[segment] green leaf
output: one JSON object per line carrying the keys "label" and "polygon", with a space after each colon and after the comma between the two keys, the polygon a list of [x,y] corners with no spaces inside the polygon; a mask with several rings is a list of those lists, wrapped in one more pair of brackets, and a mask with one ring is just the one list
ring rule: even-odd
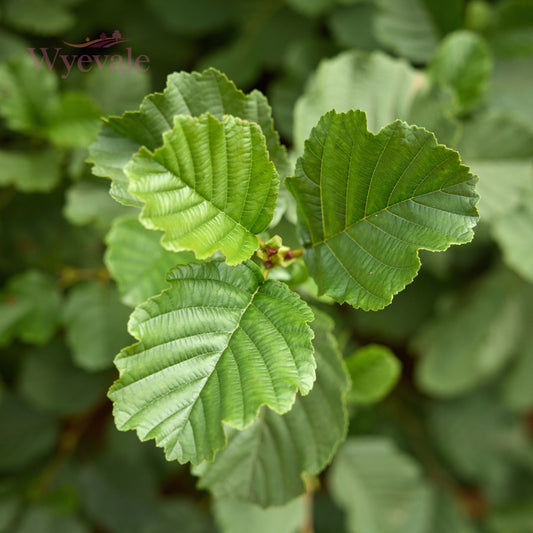
{"label": "green leaf", "polygon": [[5,394],[0,406],[0,433],[2,437],[0,441],[0,472],[15,472],[32,465],[54,449],[59,428],[59,424],[51,417],[29,408],[17,396]]}
{"label": "green leaf", "polygon": [[187,264],[196,260],[191,252],[173,252],[163,249],[159,242],[161,238],[158,234],[143,227],[136,217],[124,217],[116,220],[106,238],[107,249],[105,257],[106,266],[116,281],[124,303],[131,306],[136,306],[168,287],[165,278],[166,273],[177,264]]}
{"label": "green leaf", "polygon": [[288,162],[285,148],[280,145],[279,137],[273,126],[270,108],[265,97],[258,90],[246,95],[221,73],[213,69],[209,69],[201,73],[173,73],[168,77],[165,92],[148,95],[138,111],[128,112],[119,117],[108,118],[97,140],[90,148],[90,156],[94,164],[93,173],[98,176],[108,177],[112,179],[111,194],[118,202],[141,207],[142,203],[128,192],[128,181],[123,169],[140,147],[144,146],[152,151],[163,144],[163,133],[173,128],[175,115],[199,116],[207,112],[221,120],[224,115],[229,114],[259,124],[264,135],[270,156],[282,176],[288,174]]}
{"label": "green leaf", "polygon": [[333,109],[340,113],[355,109],[359,109],[367,113],[370,130],[376,133],[383,127],[397,119],[422,126],[436,134],[440,142],[451,144],[455,136],[456,125],[451,116],[451,111],[455,106],[455,97],[450,89],[437,86],[422,72],[413,68],[404,60],[392,58],[380,52],[369,53],[353,50],[344,52],[333,58],[323,60],[308,84],[304,93],[297,103],[295,109],[295,143],[298,153],[303,152],[304,142],[322,115]]}
{"label": "green leaf", "polygon": [[108,190],[99,183],[85,182],[79,182],[70,186],[66,193],[66,201],[63,209],[63,213],[66,219],[73,225],[82,225],[93,224],[99,230],[104,232],[109,229],[114,219],[121,215],[137,212],[132,208],[128,208],[118,204],[109,197]]}
{"label": "green leaf", "polygon": [[424,391],[436,396],[448,397],[457,395],[474,388],[490,379],[514,354],[522,326],[521,319],[522,308],[519,296],[521,285],[514,275],[505,270],[498,270],[481,279],[469,290],[457,295],[435,318],[424,327],[414,339],[413,348],[421,357],[416,370],[417,383]]}
{"label": "green leaf", "polygon": [[414,279],[420,266],[417,251],[422,248],[434,251],[444,250],[451,245],[470,241],[477,218],[475,185],[476,180],[460,162],[457,152],[437,144],[434,136],[426,130],[397,121],[383,129],[376,135],[368,132],[364,112],[356,111],[340,114],[333,111],[324,116],[313,130],[303,156],[298,160],[295,178],[286,178],[286,184],[297,200],[306,263],[322,294],[326,294],[341,302],[346,301],[355,307],[377,310],[389,304],[393,296]]}
{"label": "green leaf", "polygon": [[492,232],[497,241],[502,249],[505,262],[508,266],[520,275],[526,280],[533,283],[533,185],[533,174],[529,174],[529,186],[527,192],[522,196],[520,204],[512,211],[496,220],[492,226]]}
{"label": "green leaf", "polygon": [[449,85],[456,91],[460,108],[464,112],[469,111],[480,105],[487,90],[492,68],[492,61],[489,47],[480,35],[467,30],[459,30],[447,36],[441,43],[428,68],[429,76],[441,83]]}
{"label": "green leaf", "polygon": [[61,177],[61,166],[63,159],[63,154],[58,150],[50,147],[46,147],[35,151],[0,151],[0,185],[12,185],[18,190],[25,192],[47,192],[56,187]]}
{"label": "green leaf", "polygon": [[167,249],[175,251],[193,250],[199,259],[205,259],[218,250],[224,253],[229,264],[237,264],[250,257],[258,247],[257,234],[265,230],[272,219],[279,187],[279,177],[268,155],[263,134],[257,124],[226,115],[221,123],[208,113],[200,117],[176,116],[173,130],[164,134],[164,145],[153,153],[143,148],[124,169],[130,181],[129,191],[146,203],[139,218],[146,228],[166,231],[160,243]]}
{"label": "green leaf", "polygon": [[66,416],[84,412],[93,406],[103,398],[111,380],[109,373],[90,374],[73,365],[68,352],[61,343],[55,342],[27,354],[22,362],[18,382],[18,388],[21,394],[29,404],[43,411],[61,416]]}
{"label": "green leaf", "polygon": [[45,3],[40,0],[6,0],[4,8],[6,20],[10,26],[21,31],[39,35],[52,36],[57,36],[71,27],[75,25],[75,19],[69,8],[79,4],[81,0],[52,0]]}
{"label": "green leaf", "polygon": [[378,49],[379,45],[374,36],[373,29],[376,10],[374,3],[365,0],[357,2],[353,5],[337,6],[331,13],[328,18],[328,24],[335,40],[341,47],[349,49],[370,50]]}
{"label": "green leaf", "polygon": [[115,361],[121,376],[110,390],[109,396],[114,403],[115,423],[120,430],[136,429],[141,440],[155,438],[158,446],[164,447],[168,460],[190,461],[196,464],[213,459],[215,451],[226,445],[222,422],[238,429],[244,429],[254,421],[261,405],[267,405],[280,414],[291,409],[297,388],[305,395],[311,390],[315,376],[315,364],[311,342],[312,332],[306,322],[313,320],[313,314],[306,304],[284,284],[270,280],[265,281],[259,267],[249,261],[234,268],[220,262],[210,262],[198,265],[178,266],[169,275],[170,288],[136,308],[130,319],[129,330],[140,341],[120,352]]}
{"label": "green leaf", "polygon": [[429,529],[429,493],[425,485],[420,468],[410,457],[399,451],[391,441],[376,437],[367,437],[349,440],[342,446],[334,460],[329,477],[329,485],[334,499],[347,513],[347,532],[352,533],[426,533]]}
{"label": "green leaf", "polygon": [[292,410],[281,416],[265,408],[260,411],[259,419],[242,432],[227,428],[228,446],[217,454],[214,463],[203,463],[193,471],[196,475],[200,475],[199,488],[208,488],[216,498],[231,498],[257,503],[264,507],[282,505],[305,492],[302,474],[314,475],[319,473],[330,461],[339,443],[344,437],[347,425],[347,416],[344,405],[344,397],[348,387],[348,379],[332,332],[333,322],[325,315],[318,315],[312,325],[315,332],[314,345],[317,364],[316,381],[310,393],[303,397],[298,395]]}
{"label": "green leaf", "polygon": [[73,147],[85,147],[95,140],[101,125],[100,120],[100,111],[96,104],[84,93],[70,91],[61,95],[56,107],[51,108],[47,121],[48,121],[44,135],[54,144],[58,146]]}
{"label": "green leaf", "polygon": [[0,116],[4,117],[9,128],[18,131],[40,134],[47,123],[50,110],[58,106],[57,79],[55,75],[44,68],[37,69],[30,56],[26,55],[12,60],[0,65]]}
{"label": "green leaf", "polygon": [[101,370],[111,367],[114,356],[120,348],[131,340],[125,331],[129,309],[120,302],[116,289],[111,285],[107,285],[97,281],[90,281],[78,284],[69,293],[63,314],[63,321],[67,329],[66,334],[66,340],[73,353],[74,362],[80,367],[89,372]]}
{"label": "green leaf", "polygon": [[431,57],[438,44],[439,36],[437,29],[433,23],[431,15],[423,0],[376,0],[377,12],[375,19],[375,35],[377,39],[386,49],[415,62],[427,62]]}
{"label": "green leaf", "polygon": [[217,522],[222,533],[248,533],[252,531],[256,533],[290,533],[299,533],[306,518],[306,508],[304,498],[294,500],[286,505],[264,509],[252,504],[229,500],[215,500],[214,510]]}
{"label": "green leaf", "polygon": [[390,349],[382,345],[371,344],[358,349],[356,353],[347,358],[345,361],[352,383],[352,388],[349,395],[349,399],[354,402],[363,404],[370,403],[374,403],[381,400],[393,389],[400,377],[401,373],[401,363]]}
{"label": "green leaf", "polygon": [[130,71],[124,71],[118,74],[109,69],[94,69],[83,75],[84,86],[84,92],[93,99],[102,110],[107,114],[119,114],[129,110],[138,108],[140,103],[145,95],[150,92],[150,77],[148,72],[144,72],[133,69]]}
{"label": "green leaf", "polygon": [[62,299],[55,279],[39,271],[31,270],[11,278],[6,287],[0,306],[0,344],[6,344],[14,337],[31,344],[45,344],[50,341],[60,323],[60,318]]}

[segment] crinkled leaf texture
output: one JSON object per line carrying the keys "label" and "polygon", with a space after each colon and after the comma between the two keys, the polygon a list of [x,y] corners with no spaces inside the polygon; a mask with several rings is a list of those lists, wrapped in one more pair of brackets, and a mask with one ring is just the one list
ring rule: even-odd
{"label": "crinkled leaf texture", "polygon": [[223,74],[214,69],[209,69],[201,73],[195,72],[191,73],[181,72],[171,74],[167,80],[167,86],[163,93],[155,93],[147,96],[138,111],[126,112],[120,117],[108,117],[97,140],[90,148],[90,157],[94,164],[93,173],[98,176],[112,178],[110,194],[118,201],[127,205],[141,206],[142,202],[128,191],[128,180],[124,172],[124,167],[142,145],[152,151],[161,146],[163,133],[173,128],[175,115],[198,116],[208,112],[220,120],[226,114],[257,123],[265,136],[270,156],[280,174],[284,175],[288,173],[289,164],[285,148],[280,143],[279,137],[274,128],[270,107],[264,95],[258,91],[253,91],[249,94],[243,93]]}
{"label": "crinkled leaf texture", "polygon": [[114,361],[121,375],[108,393],[113,402],[116,426],[121,430],[136,429],[141,440],[155,438],[157,445],[165,448],[167,459],[197,463],[213,459],[215,451],[225,446],[226,440],[222,422],[242,431],[254,421],[261,405],[267,405],[279,413],[285,413],[292,407],[298,389],[305,395],[311,390],[315,377],[315,363],[311,341],[313,334],[306,322],[313,321],[313,313],[297,294],[280,282],[264,279],[258,266],[249,261],[233,268],[222,262],[214,262],[176,267],[168,274],[170,288],[136,308],[130,319],[129,330],[140,341],[123,350]]}
{"label": "crinkled leaf texture", "polygon": [[453,244],[466,243],[472,239],[474,226],[478,218],[475,206],[478,199],[475,189],[476,179],[460,161],[458,153],[438,144],[434,136],[425,129],[395,121],[375,135],[367,130],[366,116],[361,110],[338,114],[333,110],[322,117],[306,143],[304,155],[297,161],[296,176],[285,180],[297,201],[301,231],[304,243],[306,263],[322,294],[327,294],[339,302],[346,302],[366,310],[378,310],[389,304],[393,296],[414,279],[420,266],[417,250],[422,249],[441,251]]}
{"label": "crinkled leaf texture", "polygon": [[237,264],[249,258],[258,247],[257,234],[265,230],[272,219],[279,189],[279,177],[270,159],[260,127],[256,124],[226,114],[221,122],[207,112],[200,117],[176,116],[173,130],[165,133],[163,146],[152,152],[143,147],[124,170],[130,181],[129,191],[146,203],[139,218],[146,228],[165,230],[161,243],[165,248],[173,251],[192,250],[199,259],[206,259],[218,249],[225,254],[228,264]]}
{"label": "crinkled leaf texture", "polygon": [[349,382],[335,339],[332,335],[333,322],[326,315],[318,314],[311,325],[315,333],[314,345],[317,364],[316,381],[308,396],[298,396],[290,412],[280,415],[263,407],[255,423],[244,431],[227,428],[228,446],[217,454],[214,463],[204,463],[195,469],[195,474],[200,475],[199,488],[207,488],[218,498],[228,498],[257,503],[263,506],[282,505],[306,491],[301,474],[318,474],[330,461],[340,441],[344,438],[347,426],[347,412],[345,408],[345,397]]}

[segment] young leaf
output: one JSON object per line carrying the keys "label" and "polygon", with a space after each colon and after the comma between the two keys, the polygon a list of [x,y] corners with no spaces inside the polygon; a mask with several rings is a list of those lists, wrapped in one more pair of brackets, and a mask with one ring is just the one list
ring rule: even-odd
{"label": "young leaf", "polygon": [[136,306],[168,287],[165,278],[166,273],[177,264],[185,264],[195,261],[194,255],[190,252],[173,252],[163,249],[159,242],[161,237],[155,232],[148,230],[141,225],[137,217],[123,217],[116,220],[106,238],[107,249],[104,262],[116,281],[124,303],[131,306]]}
{"label": "young leaf", "polygon": [[461,162],[456,152],[436,143],[435,137],[426,130],[397,121],[384,128],[376,135],[368,132],[365,113],[358,111],[338,114],[333,110],[322,117],[306,144],[304,155],[297,162],[296,177],[286,178],[286,184],[297,200],[306,263],[320,290],[340,302],[346,301],[355,307],[377,310],[389,304],[393,296],[413,280],[420,266],[417,251],[422,248],[434,251],[444,250],[452,244],[461,244],[471,240],[477,217],[475,206],[478,198],[474,187],[476,179]]}
{"label": "young leaf", "polygon": [[263,134],[257,124],[228,115],[220,122],[209,113],[200,117],[176,116],[173,130],[164,134],[164,145],[151,153],[144,147],[124,169],[130,181],[129,191],[146,203],[139,218],[146,228],[165,230],[161,243],[167,249],[175,251],[193,250],[199,259],[206,259],[218,249],[224,253],[229,264],[237,264],[250,257],[258,246],[257,234],[265,230],[272,219],[279,187],[279,177],[268,155]]}
{"label": "young leaf", "polygon": [[268,150],[271,158],[281,175],[288,174],[288,161],[285,148],[281,146],[278,135],[273,126],[271,110],[265,97],[258,90],[246,95],[221,73],[213,69],[209,69],[201,73],[173,73],[168,77],[165,92],[148,95],[138,111],[124,113],[121,117],[112,117],[108,118],[97,140],[90,148],[90,156],[94,164],[93,173],[98,176],[108,177],[112,178],[111,194],[116,200],[127,205],[142,205],[137,198],[128,192],[128,181],[123,168],[142,145],[152,151],[163,144],[163,133],[173,128],[175,115],[199,116],[207,112],[221,120],[224,114],[232,115],[259,125],[265,137]]}
{"label": "young leaf", "polygon": [[311,342],[312,332],[307,323],[313,319],[313,314],[306,304],[284,284],[270,280],[265,281],[260,268],[250,261],[232,268],[222,262],[210,262],[198,265],[178,266],[168,276],[171,287],[137,308],[130,318],[129,331],[140,341],[120,352],[115,361],[121,376],[110,390],[109,396],[114,403],[115,423],[120,430],[136,429],[141,440],[155,438],[157,445],[165,448],[167,459],[196,463],[213,459],[215,451],[223,447],[226,440],[221,423],[243,430],[255,420],[261,405],[267,405],[279,413],[286,413],[293,404],[297,388],[305,395],[311,390],[315,377],[315,364]]}
{"label": "young leaf", "polygon": [[332,321],[325,315],[319,315],[311,325],[315,332],[314,345],[317,364],[316,381],[308,396],[297,396],[292,410],[282,416],[270,410],[263,408],[254,424],[241,432],[227,428],[228,447],[218,453],[213,463],[204,463],[195,469],[195,474],[200,475],[199,488],[207,488],[218,498],[231,498],[257,503],[264,507],[282,505],[306,491],[301,474],[318,474],[330,461],[340,441],[344,438],[347,422],[344,397],[348,387],[348,380],[335,339],[332,335]]}
{"label": "young leaf", "polygon": [[348,397],[352,402],[363,404],[376,402],[385,397],[396,384],[401,374],[401,364],[392,351],[386,347],[381,345],[371,344],[358,349],[356,353],[346,359],[345,361],[352,383],[352,387]]}

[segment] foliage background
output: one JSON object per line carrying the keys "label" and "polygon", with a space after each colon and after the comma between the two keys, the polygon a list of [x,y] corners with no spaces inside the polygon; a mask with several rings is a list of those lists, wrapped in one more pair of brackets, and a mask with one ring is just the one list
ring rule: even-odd
{"label": "foliage background", "polygon": [[[188,532],[299,531],[309,520],[302,499],[283,507],[264,510],[242,502],[212,501],[207,492],[197,490],[188,468],[166,461],[152,443],[140,444],[134,434],[115,431],[106,392],[116,376],[112,362],[115,354],[131,341],[125,330],[130,308],[123,303],[104,263],[105,239],[114,218],[128,211],[108,197],[108,182],[91,175],[86,149],[96,137],[101,116],[136,109],[146,93],[163,89],[168,72],[218,67],[244,91],[259,87],[269,98],[278,130],[289,147],[298,145],[293,113],[298,98],[313,91],[309,81],[320,61],[350,50],[382,52],[404,60],[433,79],[453,96],[433,113],[452,127],[438,132],[480,176],[480,222],[473,243],[441,254],[422,254],[423,267],[417,279],[384,310],[373,314],[336,306],[336,332],[345,356],[372,342],[389,347],[404,365],[400,382],[384,401],[367,405],[352,401],[349,438],[329,471],[316,482],[313,499],[315,532],[453,532],[524,533],[533,531],[533,353],[530,327],[533,315],[533,98],[533,2],[526,0],[479,1],[371,0],[144,0],[140,2],[69,0],[4,0],[0,5],[0,440],[0,532]],[[129,40],[134,53],[150,56],[149,73],[74,72],[66,79],[31,65],[26,47],[54,47],[117,29]],[[387,70],[364,87],[368,105],[385,106],[381,96],[394,93]],[[337,71],[327,62],[315,79],[328,86],[342,85],[348,73],[344,65]],[[280,223],[285,235],[295,233],[289,216]],[[355,72],[353,83],[369,74]],[[407,525],[400,515],[409,512]]]}

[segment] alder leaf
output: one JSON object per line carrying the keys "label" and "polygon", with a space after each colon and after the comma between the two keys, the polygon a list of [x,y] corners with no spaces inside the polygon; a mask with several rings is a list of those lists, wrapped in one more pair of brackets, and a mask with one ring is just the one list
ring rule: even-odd
{"label": "alder leaf", "polygon": [[306,144],[304,155],[297,161],[296,176],[284,180],[297,201],[300,227],[305,249],[304,259],[321,293],[366,310],[378,310],[389,304],[393,296],[414,279],[420,266],[418,249],[441,251],[452,245],[471,241],[477,217],[475,205],[478,199],[474,186],[477,180],[460,161],[458,153],[437,143],[434,136],[426,130],[397,121],[384,128],[376,136],[368,131],[365,114],[359,110],[338,114],[333,110],[322,117]]}
{"label": "alder leaf", "polygon": [[222,423],[243,430],[254,421],[261,405],[267,405],[279,413],[285,413],[292,407],[298,388],[305,395],[311,390],[315,377],[315,365],[311,341],[313,332],[306,323],[313,319],[313,314],[306,304],[283,283],[265,279],[259,267],[250,261],[234,267],[215,261],[196,265],[178,266],[169,273],[170,288],[136,308],[130,318],[129,331],[140,341],[121,352],[114,361],[121,375],[110,391],[109,396],[114,403],[114,414],[117,427],[122,430],[136,429],[141,440],[156,439],[156,444],[165,448],[167,459],[197,463],[213,459],[215,451],[223,447],[226,441]]}
{"label": "alder leaf", "polygon": [[345,407],[345,396],[349,382],[335,339],[332,334],[333,322],[326,315],[318,314],[311,325],[315,333],[314,345],[317,364],[316,381],[308,396],[297,396],[294,406],[287,414],[279,415],[264,407],[255,423],[243,431],[227,428],[228,447],[218,453],[213,463],[204,463],[195,469],[194,474],[200,475],[199,488],[208,488],[216,498],[231,498],[260,504],[265,507],[284,504],[306,491],[301,474],[317,475],[330,461],[339,443],[344,437],[347,425],[347,415]]}
{"label": "alder leaf", "polygon": [[452,115],[455,105],[455,94],[450,88],[437,85],[422,71],[415,69],[404,60],[390,57],[379,50],[370,53],[359,50],[349,50],[334,57],[322,60],[315,73],[309,81],[303,94],[297,101],[294,111],[294,131],[295,145],[299,155],[303,152],[305,141],[322,115],[333,109],[339,112],[346,112],[353,109],[359,109],[366,112],[369,130],[376,133],[382,128],[397,119],[423,127],[435,133],[440,142],[452,145],[457,133],[457,125]]}
{"label": "alder leaf", "polygon": [[279,177],[268,155],[263,134],[257,124],[226,115],[221,122],[208,113],[200,117],[176,116],[173,130],[164,134],[164,145],[151,153],[144,147],[124,169],[130,181],[129,191],[146,203],[139,220],[147,228],[165,230],[161,243],[166,249],[175,251],[192,250],[199,259],[205,259],[218,250],[224,253],[229,264],[237,264],[250,257],[258,247],[257,234],[267,229],[274,212],[279,186]]}
{"label": "alder leaf", "polygon": [[128,112],[119,117],[109,117],[101,131],[97,140],[90,148],[90,158],[94,165],[92,172],[98,176],[112,178],[112,183],[110,193],[116,200],[127,205],[142,206],[141,202],[128,191],[128,180],[124,172],[124,167],[142,145],[152,151],[163,144],[162,134],[173,128],[175,115],[198,116],[208,112],[221,121],[224,114],[232,115],[259,125],[265,137],[270,156],[280,174],[285,176],[289,171],[289,164],[285,148],[280,144],[279,135],[274,129],[270,107],[264,95],[255,90],[248,94],[243,93],[223,74],[214,69],[208,69],[201,73],[195,72],[191,73],[181,72],[171,74],[167,79],[167,86],[163,93],[154,93],[147,96],[138,111]]}
{"label": "alder leaf", "polygon": [[156,295],[168,286],[165,280],[166,273],[177,264],[186,264],[196,260],[191,252],[171,252],[160,246],[158,234],[143,227],[136,216],[117,218],[106,238],[107,249],[105,256],[105,264],[116,281],[124,303],[133,307],[143,302],[150,297]]}

